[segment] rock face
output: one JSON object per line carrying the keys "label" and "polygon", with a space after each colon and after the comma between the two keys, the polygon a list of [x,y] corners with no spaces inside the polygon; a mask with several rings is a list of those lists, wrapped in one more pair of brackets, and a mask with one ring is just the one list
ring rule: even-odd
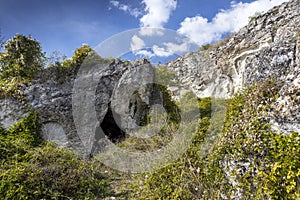
{"label": "rock face", "polygon": [[[153,88],[154,69],[147,60],[139,60],[132,63],[114,60],[104,62],[105,67],[97,67],[94,69],[88,69],[88,66],[82,66],[77,75],[63,71],[64,76],[60,76],[61,71],[57,69],[47,69],[42,72],[28,85],[24,85],[21,92],[25,98],[23,104],[16,99],[10,98],[0,99],[0,119],[3,127],[7,128],[26,114],[32,108],[38,112],[42,125],[42,135],[46,140],[55,142],[62,147],[72,148],[80,152],[84,152],[86,145],[91,149],[99,136],[95,135],[80,135],[80,126],[89,127],[89,118],[91,113],[87,111],[86,106],[92,104],[98,124],[102,129],[107,137],[113,141],[121,140],[125,135],[126,128],[134,129],[147,114],[147,110],[155,100],[161,101],[163,100],[155,97],[160,93]],[[82,121],[76,121],[75,111],[81,111],[80,116],[76,116]],[[121,119],[121,125],[115,119]],[[112,94],[115,93],[113,99]],[[80,107],[80,110],[76,106]]]}
{"label": "rock face", "polygon": [[[287,134],[294,132],[300,133],[300,30],[299,26],[300,22],[300,0],[293,0],[274,8],[266,13],[257,17],[247,26],[243,28],[237,33],[232,35],[226,40],[212,46],[208,49],[187,54],[167,64],[168,69],[176,72],[178,78],[185,87],[189,87],[200,97],[212,96],[220,98],[228,98],[246,86],[261,82],[271,78],[282,86],[279,92],[277,101],[272,104],[268,116],[268,121],[271,125],[271,129],[280,132]],[[244,176],[246,171],[255,176],[255,172],[248,168],[254,159],[242,160],[235,158],[227,158],[225,157],[222,162],[222,166],[228,180],[235,190],[229,199],[244,199],[242,195],[242,189],[239,187],[240,183],[236,177],[232,176],[231,172],[236,171],[240,176]],[[173,88],[171,88],[175,95],[181,95]]]}
{"label": "rock face", "polygon": [[1,126],[6,129],[10,126],[16,122],[20,120],[21,117],[23,117],[27,116],[27,112],[29,111],[28,106],[24,105],[20,102],[12,98],[8,97],[0,100],[0,118]]}
{"label": "rock face", "polygon": [[[197,96],[202,97],[212,96],[220,98],[229,98],[244,87],[267,79],[272,77],[277,81],[282,82],[284,86],[280,93],[280,97],[273,107],[276,112],[272,114],[271,120],[274,129],[288,133],[292,131],[300,131],[299,127],[300,123],[299,118],[300,109],[299,104],[299,94],[298,79],[300,71],[300,65],[299,61],[300,55],[300,15],[299,0],[294,0],[275,7],[264,14],[257,17],[237,33],[232,35],[227,39],[217,44],[213,45],[207,50],[201,50],[187,54],[167,64],[168,69],[176,72],[177,76],[184,86],[191,88]],[[179,95],[173,87],[174,95]]]}
{"label": "rock face", "polygon": [[[51,141],[60,141],[61,146],[70,147],[81,151],[84,145],[92,147],[98,136],[83,135],[79,136],[78,124],[87,126],[94,130],[96,125],[89,124],[90,118],[88,110],[94,107],[98,124],[110,139],[116,141],[124,136],[126,132],[138,127],[151,106],[163,100],[161,95],[151,83],[153,76],[153,71],[146,60],[142,60],[132,63],[115,60],[108,63],[106,68],[98,68],[93,72],[88,67],[80,72],[82,80],[78,82],[75,73],[63,73],[55,69],[44,70],[31,84],[24,86],[21,92],[24,96],[27,104],[25,105],[12,98],[0,99],[0,121],[5,128],[17,121],[32,108],[38,111],[41,121],[44,125],[44,137]],[[271,77],[283,84],[278,100],[272,106],[273,111],[269,114],[273,129],[284,132],[288,134],[293,131],[299,131],[300,125],[299,91],[300,87],[300,31],[299,27],[300,19],[299,0],[293,0],[273,9],[262,15],[258,16],[245,27],[225,40],[212,46],[208,49],[189,53],[167,64],[166,67],[177,74],[179,80],[185,88],[190,88],[199,97],[205,97],[210,96],[222,98],[228,98],[247,85],[262,81]],[[171,91],[174,97],[182,95],[183,90],[172,86]],[[74,120],[74,114],[77,110],[82,115]],[[82,94],[90,93],[90,98]],[[87,83],[83,80],[94,80]],[[78,90],[74,92],[74,84]]]}
{"label": "rock face", "polygon": [[255,18],[249,25],[243,28],[237,33],[232,35],[227,39],[217,44],[213,45],[207,50],[201,50],[187,54],[167,64],[168,68],[176,72],[180,78],[182,83],[190,86],[199,97],[211,96],[222,97],[229,97],[246,85],[261,81],[273,75],[284,81],[290,71],[299,70],[296,65],[297,54],[299,55],[299,27],[300,20],[299,5],[299,1],[295,0],[274,8],[268,12]]}

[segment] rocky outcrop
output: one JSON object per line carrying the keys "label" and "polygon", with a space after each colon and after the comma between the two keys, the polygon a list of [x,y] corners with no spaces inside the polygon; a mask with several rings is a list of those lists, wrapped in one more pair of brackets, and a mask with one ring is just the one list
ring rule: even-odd
{"label": "rocky outcrop", "polygon": [[[88,63],[78,72],[80,77],[67,69],[62,70],[53,68],[44,70],[29,84],[23,86],[21,93],[27,103],[23,104],[15,99],[7,98],[0,100],[0,121],[5,128],[17,121],[32,108],[38,111],[41,121],[44,125],[43,134],[46,139],[52,141],[61,141],[62,146],[72,147],[79,150],[86,146],[92,147],[98,137],[82,134],[85,131],[75,126],[90,127],[92,131],[98,126],[102,129],[111,140],[116,141],[139,126],[149,110],[151,106],[163,101],[161,93],[151,84],[154,74],[149,61],[142,60],[131,63],[117,60],[105,61],[105,66],[92,65],[99,67],[91,68]],[[299,131],[300,124],[299,111],[300,31],[299,27],[300,21],[299,0],[293,0],[275,8],[262,15],[258,16],[238,32],[232,35],[227,39],[209,47],[209,49],[189,53],[166,64],[167,69],[176,73],[180,84],[170,85],[169,89],[175,100],[189,88],[199,97],[211,96],[221,98],[228,98],[246,86],[272,77],[283,84],[278,100],[271,106],[270,121],[274,130],[282,131],[288,134],[293,131]],[[89,122],[91,110],[96,110],[93,119],[97,119],[98,125]],[[81,113],[78,118],[74,117],[74,112]],[[66,135],[60,138],[60,134]]]}
{"label": "rocky outcrop", "polygon": [[29,110],[29,107],[23,104],[19,101],[13,98],[9,97],[5,98],[0,100],[0,118],[1,126],[6,129],[10,127],[13,124],[18,121],[23,117],[26,117]]}
{"label": "rocky outcrop", "polygon": [[[62,147],[72,148],[80,152],[86,152],[86,147],[89,147],[88,152],[91,152],[100,136],[90,134],[84,135],[80,127],[89,127],[91,112],[88,112],[87,106],[91,106],[94,110],[97,122],[97,126],[100,126],[106,136],[113,141],[121,140],[125,135],[128,128],[133,129],[139,126],[140,122],[145,116],[151,105],[158,101],[162,101],[162,98],[157,98],[159,92],[153,87],[154,69],[147,60],[139,60],[132,63],[118,60],[103,60],[99,63],[93,63],[92,67],[87,64],[82,65],[77,74],[68,71],[69,69],[50,68],[44,70],[29,84],[24,84],[20,92],[24,97],[22,102],[16,99],[8,97],[0,100],[0,119],[3,127],[7,128],[22,117],[26,116],[27,112],[32,108],[38,112],[42,125],[42,135],[46,140],[55,142]],[[81,115],[76,115],[77,110]],[[120,118],[120,122],[115,120]]]}
{"label": "rocky outcrop", "polygon": [[217,44],[210,46],[208,50],[201,50],[187,54],[167,64],[168,68],[176,72],[182,83],[192,88],[199,97],[212,96],[228,98],[241,89],[245,85],[260,81],[274,75],[280,79],[285,80],[289,72],[295,70],[297,57],[296,47],[299,40],[299,28],[300,18],[298,2],[299,1],[295,0],[276,7],[264,14],[256,17],[249,25],[243,28],[237,33],[232,35],[227,39]]}
{"label": "rocky outcrop", "polygon": [[[300,29],[299,30],[300,19],[299,0],[294,0],[275,7],[263,15],[258,16],[245,27],[225,40],[217,44],[210,46],[208,50],[200,50],[196,52],[189,53],[167,64],[169,70],[175,71],[183,86],[191,88],[198,97],[203,97],[212,96],[220,98],[228,98],[246,86],[266,80],[272,77],[278,82],[282,82],[284,86],[281,92],[277,103],[273,106],[276,113],[271,114],[271,120],[274,129],[288,133],[292,131],[299,131],[300,122],[298,116],[300,111],[298,99],[299,88],[295,86],[300,69],[299,59]],[[178,91],[172,87],[172,90],[175,95],[180,95]],[[287,111],[278,114],[284,110],[289,110],[291,115],[289,117]],[[293,106],[287,100],[292,101]]]}
{"label": "rocky outcrop", "polygon": [[[220,98],[229,98],[242,89],[247,86],[267,80],[272,79],[278,84],[282,85],[278,95],[278,99],[272,104],[270,109],[266,114],[266,121],[271,124],[271,130],[278,132],[282,132],[287,135],[293,132],[300,133],[300,30],[299,26],[300,22],[300,4],[299,0],[293,0],[274,8],[266,13],[256,17],[249,25],[241,29],[239,32],[232,35],[227,39],[215,45],[211,45],[209,49],[195,52],[189,53],[171,62],[167,63],[167,68],[177,74],[177,77],[184,87],[191,88],[198,97],[205,97],[210,96]],[[229,199],[244,199],[238,176],[242,177],[247,174],[254,178],[257,172],[249,167],[254,162],[252,158],[246,159],[224,157],[221,163],[227,179],[234,189]],[[180,88],[175,88],[171,86],[172,91],[176,96],[180,96]]]}

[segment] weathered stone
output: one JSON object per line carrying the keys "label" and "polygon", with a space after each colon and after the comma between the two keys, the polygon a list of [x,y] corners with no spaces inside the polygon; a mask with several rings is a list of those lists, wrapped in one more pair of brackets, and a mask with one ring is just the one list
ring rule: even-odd
{"label": "weathered stone", "polygon": [[64,147],[68,147],[69,146],[69,142],[65,132],[63,128],[59,123],[53,122],[46,122],[48,123],[44,123],[42,127],[42,137],[46,140],[51,142],[55,142],[58,146]]}
{"label": "weathered stone", "polygon": [[[204,97],[211,96],[225,98],[231,97],[237,92],[246,86],[261,82],[271,78],[275,81],[283,85],[279,93],[279,97],[277,101],[271,105],[271,110],[267,113],[268,117],[267,122],[271,123],[271,129],[288,134],[292,132],[296,132],[300,133],[300,31],[299,27],[300,21],[300,4],[299,0],[292,0],[274,8],[267,12],[257,17],[248,25],[233,35],[228,39],[210,47],[208,50],[202,50],[184,55],[171,62],[167,63],[168,69],[175,72],[183,86],[192,89],[198,97]],[[230,183],[233,187],[232,196],[224,197],[224,199],[244,199],[242,195],[242,188],[237,177],[244,175],[246,171],[253,176],[256,172],[250,170],[248,167],[254,160],[239,160],[235,158],[224,158],[220,163],[224,170]],[[171,87],[175,99],[181,97],[176,88]],[[232,175],[233,170],[237,173],[237,176]]]}
{"label": "weathered stone", "polygon": [[138,128],[142,122],[149,112],[150,106],[154,104],[154,99],[160,97],[159,93],[156,98],[154,89],[155,81],[155,72],[153,67],[148,63],[130,69],[126,71],[116,86],[111,102],[111,107],[113,111],[119,118],[120,127],[127,132],[132,132]]}
{"label": "weathered stone", "polygon": [[212,96],[226,98],[230,97],[245,86],[251,84],[265,80],[269,77],[274,76],[281,80],[285,80],[288,73],[296,67],[296,52],[297,34],[299,34],[300,15],[298,1],[295,0],[276,7],[264,14],[256,17],[250,24],[231,36],[228,40],[220,42],[219,44],[213,45],[207,50],[200,50],[196,52],[189,53],[167,64],[168,69],[176,72],[182,84],[187,87],[193,90],[197,96],[202,97]]}
{"label": "weathered stone", "polygon": [[[71,147],[80,152],[92,152],[99,147],[94,145],[104,136],[95,131],[101,129],[108,138],[116,142],[128,132],[137,128],[146,115],[152,105],[159,104],[163,101],[161,94],[153,86],[153,70],[147,60],[140,60],[130,63],[116,60],[90,65],[88,62],[80,68],[77,74],[67,69],[63,71],[54,68],[44,70],[28,85],[24,85],[21,92],[25,97],[26,105],[22,104],[17,100],[10,98],[0,99],[0,120],[3,126],[7,128],[27,113],[30,107],[38,111],[43,127],[43,134],[45,139],[56,142],[63,147]],[[170,85],[169,88],[173,98],[178,100],[189,88],[199,97],[206,97],[210,96],[222,98],[229,98],[246,86],[271,78],[283,84],[276,102],[272,105],[269,114],[269,121],[273,130],[288,134],[294,131],[299,133],[300,125],[300,31],[299,27],[300,21],[299,0],[293,0],[275,8],[257,17],[248,25],[219,44],[212,45],[208,50],[201,50],[189,53],[166,64],[166,67],[177,75],[179,86]],[[225,158],[222,163],[232,185],[237,186],[237,182],[234,177],[230,177],[230,171],[235,169],[242,173],[252,161],[246,160],[241,161]],[[230,198],[241,199],[241,191],[237,188],[237,192]]]}
{"label": "weathered stone", "polygon": [[19,101],[12,98],[6,97],[8,98],[0,99],[0,122],[2,127],[6,129],[7,129],[13,124],[18,121],[23,117],[26,117],[29,110],[28,106],[26,106]]}

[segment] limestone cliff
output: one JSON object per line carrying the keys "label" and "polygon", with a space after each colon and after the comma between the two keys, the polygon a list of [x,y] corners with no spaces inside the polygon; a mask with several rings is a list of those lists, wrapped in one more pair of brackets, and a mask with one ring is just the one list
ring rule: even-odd
{"label": "limestone cliff", "polygon": [[[286,132],[299,131],[300,127],[300,99],[299,95],[300,85],[300,32],[299,28],[300,18],[299,0],[293,0],[272,9],[266,13],[256,17],[245,27],[225,40],[211,46],[207,49],[189,53],[166,64],[168,69],[175,72],[184,87],[191,88],[198,97],[214,96],[215,97],[228,98],[244,87],[271,77],[277,81],[281,81],[283,85],[277,102],[272,105],[273,110],[269,116],[274,129]],[[82,148],[82,138],[78,137],[73,117],[72,104],[73,85],[76,78],[75,73],[57,71],[53,69],[48,69],[40,73],[30,84],[24,85],[20,92],[24,97],[25,105],[10,96],[0,100],[0,119],[3,126],[7,127],[26,114],[29,109],[33,108],[38,111],[43,127],[44,137],[48,140],[57,142],[63,146],[71,146],[78,150]],[[116,128],[111,119],[110,107],[121,106],[122,102],[110,100],[115,87],[123,88],[124,94],[117,94],[120,100],[132,91],[125,91],[126,77],[135,80],[127,73],[132,69],[139,72],[139,66],[150,65],[147,61],[129,63],[113,59],[104,70],[96,72],[99,83],[94,101],[99,123],[107,129],[107,136],[114,137],[111,132],[125,135],[124,130]],[[141,121],[145,114],[144,109],[148,108],[150,104],[160,100],[150,96],[156,93],[150,88],[144,88],[138,92],[136,97],[132,99],[134,107],[126,106],[120,110],[121,121],[128,129],[137,121]],[[175,98],[180,95],[177,87],[170,87]],[[149,75],[141,74],[138,78],[143,79]],[[138,113],[134,116],[129,117],[132,112]],[[89,90],[83,86],[82,90]]]}
{"label": "limestone cliff", "polygon": [[[274,113],[271,113],[271,120],[273,128],[287,133],[293,131],[300,131],[300,120],[299,116],[300,106],[299,88],[300,78],[300,4],[299,0],[294,0],[275,7],[268,12],[252,19],[248,25],[225,40],[210,46],[205,50],[201,47],[199,51],[189,53],[167,64],[167,68],[172,71],[175,71],[183,86],[191,88],[198,97],[204,97],[211,96],[223,98],[228,98],[246,86],[257,83],[272,77],[277,81],[283,84],[278,101],[273,105]],[[180,96],[178,88],[171,87],[173,93]]]}

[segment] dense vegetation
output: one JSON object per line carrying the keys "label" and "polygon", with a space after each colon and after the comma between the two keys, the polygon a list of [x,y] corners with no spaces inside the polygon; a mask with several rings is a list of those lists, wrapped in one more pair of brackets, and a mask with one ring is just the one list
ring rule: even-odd
{"label": "dense vegetation", "polygon": [[[6,130],[0,126],[0,159],[1,163],[0,176],[0,199],[92,199],[113,196],[122,199],[230,199],[237,195],[241,196],[245,199],[300,199],[300,133],[293,133],[286,135],[272,131],[266,121],[271,103],[277,99],[280,84],[272,80],[268,80],[252,86],[227,100],[207,98],[197,100],[197,105],[192,104],[190,100],[196,97],[188,93],[181,103],[171,101],[165,87],[161,89],[169,100],[167,104],[170,119],[157,135],[149,141],[143,141],[130,138],[117,145],[132,151],[147,151],[159,148],[172,139],[172,135],[180,122],[177,115],[178,109],[193,107],[197,106],[201,114],[192,143],[184,154],[178,159],[151,174],[124,174],[108,169],[99,163],[97,159],[84,159],[79,157],[71,151],[58,148],[54,144],[46,142],[40,137],[40,126],[37,113],[33,111],[24,118]],[[30,37],[17,35],[4,44],[4,52],[0,53],[0,71],[1,97],[8,95],[21,98],[17,88],[29,81],[41,70],[54,70],[59,80],[63,81],[63,75],[75,73],[78,67],[92,50],[87,46],[83,46],[76,50],[72,58],[53,62],[47,68],[43,69],[46,59],[39,43]],[[161,84],[166,79],[173,79],[174,74],[168,72],[163,68],[159,68],[158,72],[161,77]],[[204,141],[214,143],[213,149],[205,149]]]}
{"label": "dense vegetation", "polygon": [[[268,109],[270,104],[275,101],[279,87],[272,80],[267,82],[255,85],[227,101],[226,110],[226,115],[222,132],[218,141],[211,152],[203,157],[202,146],[206,134],[213,134],[214,130],[210,130],[210,123],[214,123],[214,127],[223,124],[218,116],[222,116],[222,113],[215,112],[217,121],[210,121],[211,104],[219,101],[216,105],[222,106],[222,101],[214,99],[199,99],[199,107],[203,114],[199,122],[199,128],[195,135],[193,143],[182,157],[169,165],[164,167],[152,174],[143,174],[133,176],[131,183],[123,186],[124,191],[129,187],[128,191],[133,199],[231,199],[238,194],[245,199],[300,199],[300,137],[299,133],[292,133],[289,135],[284,135],[270,130],[268,125],[265,121]],[[231,162],[229,165],[225,162]]]}
{"label": "dense vegetation", "polygon": [[82,199],[87,198],[92,199],[95,197],[104,197],[111,193],[108,183],[108,178],[100,171],[95,169],[91,161],[81,159],[76,155],[70,151],[64,150],[57,147],[54,144],[43,141],[40,135],[38,120],[38,116],[35,112],[31,112],[27,117],[16,123],[6,131],[1,127],[0,134],[0,145],[1,161],[0,178],[1,182],[0,187],[0,193],[1,199],[66,199]]}

